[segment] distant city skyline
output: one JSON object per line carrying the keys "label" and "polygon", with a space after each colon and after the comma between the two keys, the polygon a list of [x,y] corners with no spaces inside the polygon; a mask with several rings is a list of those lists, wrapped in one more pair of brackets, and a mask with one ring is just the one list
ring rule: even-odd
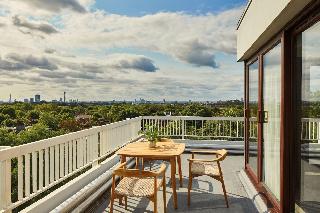
{"label": "distant city skyline", "polygon": [[46,0],[24,1],[1,0],[0,5],[0,31],[1,35],[0,46],[0,100],[8,101],[8,95],[12,93],[12,98],[23,101],[39,93],[45,100],[64,100],[63,94],[64,90],[69,94],[67,99],[77,99],[85,101],[124,100],[133,100],[139,97],[150,100],[191,100],[195,101],[241,99],[243,92],[243,65],[236,62],[236,24],[247,1],[243,0],[171,0],[155,1],[143,0],[139,1],[123,0],[58,0],[54,1]]}
{"label": "distant city skyline", "polygon": [[[8,100],[1,100],[0,98],[0,103],[11,103],[15,102],[34,103],[39,103],[43,101],[46,102],[57,102],[62,103],[83,102],[113,102],[111,101],[122,102],[124,101],[136,103],[159,102],[167,103],[176,102],[191,102],[189,101],[196,102],[210,102],[225,101],[229,101],[236,100],[243,101],[243,97],[237,99],[215,100],[190,100],[192,99],[186,100],[181,99],[169,100],[164,98],[162,99],[146,99],[139,97],[140,98],[130,99],[123,99],[115,100],[117,99],[103,100],[88,100],[70,99],[66,99],[65,96],[54,99],[47,99],[43,97],[39,94],[37,94],[32,97],[24,97],[19,99],[15,98],[10,94]],[[37,96],[39,96],[38,100]]]}

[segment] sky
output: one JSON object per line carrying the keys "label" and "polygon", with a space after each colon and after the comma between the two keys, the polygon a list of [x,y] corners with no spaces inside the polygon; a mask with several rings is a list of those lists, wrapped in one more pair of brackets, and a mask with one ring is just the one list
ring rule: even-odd
{"label": "sky", "polygon": [[131,100],[142,98],[148,100],[213,101],[243,98],[243,63],[236,63],[236,26],[247,0],[101,0],[0,0],[0,100],[8,101],[10,93],[13,99],[20,100],[40,94],[42,99],[49,100],[59,99],[66,90],[67,99],[76,99],[83,101]]}

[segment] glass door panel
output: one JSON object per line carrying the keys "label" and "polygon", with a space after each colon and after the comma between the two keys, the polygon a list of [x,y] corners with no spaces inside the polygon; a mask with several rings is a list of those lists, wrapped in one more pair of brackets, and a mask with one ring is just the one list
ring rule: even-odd
{"label": "glass door panel", "polygon": [[281,91],[281,43],[279,43],[263,56],[263,98],[262,102],[263,106],[262,118],[263,126],[263,137],[262,141],[263,145],[263,149],[262,154],[263,160],[262,179],[267,188],[271,191],[278,200],[280,197],[280,113]]}
{"label": "glass door panel", "polygon": [[258,132],[257,122],[258,100],[258,96],[259,74],[259,65],[258,60],[250,65],[249,66],[248,72],[249,78],[249,87],[248,102],[249,114],[249,118],[248,129],[249,127],[248,136],[249,149],[248,152],[249,160],[249,164],[254,173],[257,175],[257,158],[258,140],[258,136],[257,138]]}
{"label": "glass door panel", "polygon": [[296,204],[296,212],[320,212],[320,52],[320,21],[308,29],[298,35],[296,39],[296,67],[301,79],[300,104],[299,103],[300,120],[297,124],[300,130],[300,135],[298,139],[300,150],[298,158],[300,162],[300,169],[297,177],[299,185]]}

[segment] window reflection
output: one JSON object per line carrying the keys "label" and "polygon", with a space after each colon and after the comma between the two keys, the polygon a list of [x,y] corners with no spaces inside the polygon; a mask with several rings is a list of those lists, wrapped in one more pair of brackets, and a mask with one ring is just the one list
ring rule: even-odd
{"label": "window reflection", "polygon": [[301,73],[301,116],[301,123],[299,123],[301,135],[300,144],[301,147],[300,160],[299,192],[297,194],[297,199],[296,212],[320,212],[320,56],[319,52],[320,46],[320,23],[318,22],[310,28],[303,32],[297,37],[296,46],[297,56],[296,60],[298,72]]}

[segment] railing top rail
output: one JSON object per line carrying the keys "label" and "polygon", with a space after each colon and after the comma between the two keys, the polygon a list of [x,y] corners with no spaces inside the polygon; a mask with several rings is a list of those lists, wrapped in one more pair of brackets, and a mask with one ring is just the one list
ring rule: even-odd
{"label": "railing top rail", "polygon": [[304,122],[320,122],[320,118],[302,118],[301,121]]}
{"label": "railing top rail", "polygon": [[211,120],[216,121],[220,120],[237,121],[244,121],[244,117],[209,117],[191,116],[142,116],[142,119],[150,119],[167,120]]}
{"label": "railing top rail", "polygon": [[134,121],[134,120],[138,120],[142,118],[136,117],[138,118],[134,118],[121,121],[101,126],[94,127],[87,129],[82,130],[54,137],[37,141],[26,144],[21,145],[12,147],[2,150],[0,150],[0,161],[1,161],[14,158],[20,156],[18,155],[22,155],[43,149],[63,143],[73,140],[75,140],[84,137],[96,134],[101,131],[105,128],[109,128],[107,127],[113,128],[122,126]]}

